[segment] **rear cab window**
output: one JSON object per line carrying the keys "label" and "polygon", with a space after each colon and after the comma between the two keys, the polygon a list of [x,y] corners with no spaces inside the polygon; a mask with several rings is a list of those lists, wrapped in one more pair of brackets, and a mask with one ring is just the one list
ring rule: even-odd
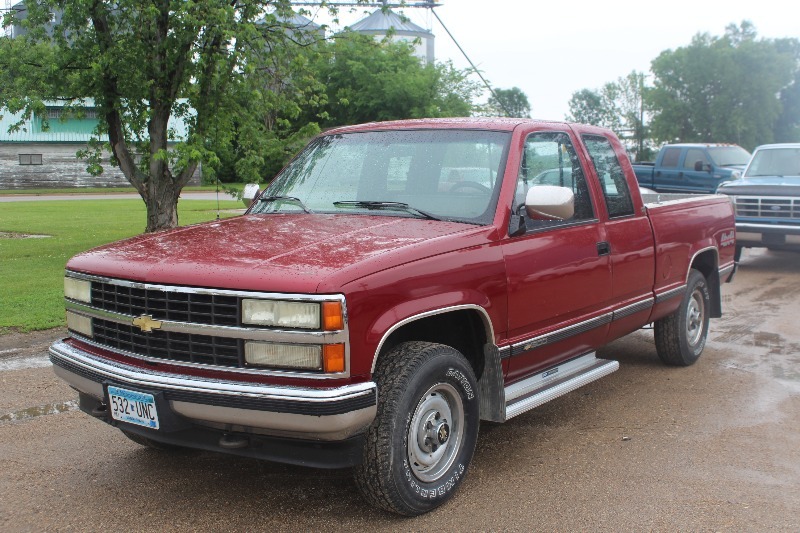
{"label": "rear cab window", "polygon": [[661,162],[661,167],[678,167],[682,150],[680,147],[664,147]]}

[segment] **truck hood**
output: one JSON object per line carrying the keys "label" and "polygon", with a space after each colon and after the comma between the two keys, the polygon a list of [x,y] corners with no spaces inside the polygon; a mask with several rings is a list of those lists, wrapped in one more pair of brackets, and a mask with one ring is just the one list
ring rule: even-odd
{"label": "truck hood", "polygon": [[270,214],[266,215],[248,215],[151,234],[147,234],[99,247],[77,255],[68,262],[67,269],[94,275],[158,284],[211,287],[215,288],[296,293],[314,293],[322,281],[334,275],[346,282],[391,266],[446,251],[445,236],[462,232],[486,232],[486,228],[467,224],[407,218],[378,216],[305,214]]}
{"label": "truck hood", "polygon": [[800,196],[800,177],[762,176],[757,177],[749,177],[725,183],[719,187],[717,192],[732,195],[753,195],[776,196]]}

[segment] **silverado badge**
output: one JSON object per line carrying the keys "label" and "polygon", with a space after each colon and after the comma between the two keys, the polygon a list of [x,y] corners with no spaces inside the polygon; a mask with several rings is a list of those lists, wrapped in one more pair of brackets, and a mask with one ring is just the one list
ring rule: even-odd
{"label": "silverado badge", "polygon": [[162,325],[162,321],[154,320],[152,316],[148,315],[142,315],[132,320],[132,325],[140,328],[144,332],[150,332],[155,329],[160,329]]}

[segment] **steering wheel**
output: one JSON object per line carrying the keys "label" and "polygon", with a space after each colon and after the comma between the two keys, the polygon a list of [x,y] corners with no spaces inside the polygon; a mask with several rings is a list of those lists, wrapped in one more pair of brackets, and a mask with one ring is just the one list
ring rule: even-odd
{"label": "steering wheel", "polygon": [[471,181],[461,181],[456,183],[451,187],[450,192],[455,192],[459,189],[472,189],[487,195],[491,194],[492,190],[488,187],[477,182]]}

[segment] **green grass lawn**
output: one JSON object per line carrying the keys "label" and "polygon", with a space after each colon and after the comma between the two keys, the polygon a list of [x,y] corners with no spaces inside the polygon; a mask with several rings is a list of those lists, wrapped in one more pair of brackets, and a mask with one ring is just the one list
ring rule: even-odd
{"label": "green grass lawn", "polygon": [[[14,330],[25,331],[47,329],[64,325],[63,277],[66,261],[75,254],[93,247],[141,233],[145,226],[145,208],[141,199],[100,201],[94,200],[23,202],[0,203],[0,334]],[[216,201],[194,200],[180,200],[179,205],[179,222],[183,225],[216,219]],[[220,208],[230,210],[243,208],[240,201],[220,201]],[[50,235],[48,238],[18,238],[16,234]],[[235,211],[223,212],[222,216],[234,216]]]}
{"label": "green grass lawn", "polygon": [[[0,189],[0,195],[37,195],[92,194],[125,193],[136,193],[136,189],[131,186],[129,187],[88,187],[58,188],[46,189],[42,188],[32,189]],[[186,186],[181,190],[187,192],[213,192],[217,189],[216,185],[203,185],[201,186]],[[220,191],[224,188],[233,188],[239,190],[243,189],[245,184],[232,183],[228,184],[221,184]]]}

